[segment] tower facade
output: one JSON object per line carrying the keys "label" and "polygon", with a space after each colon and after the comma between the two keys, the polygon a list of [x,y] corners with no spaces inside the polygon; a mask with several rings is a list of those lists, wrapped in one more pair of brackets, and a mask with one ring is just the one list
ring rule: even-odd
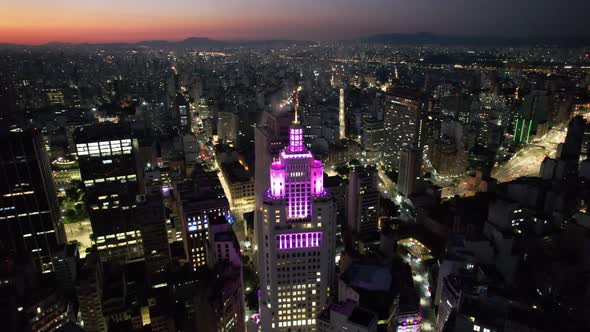
{"label": "tower facade", "polygon": [[346,138],[346,129],[345,124],[346,120],[345,115],[345,107],[344,90],[342,87],[339,92],[339,139],[341,140]]}
{"label": "tower facade", "polygon": [[143,256],[140,227],[134,215],[134,210],[137,206],[137,195],[141,194],[139,186],[142,180],[137,154],[138,148],[137,140],[132,137],[130,126],[123,124],[116,124],[105,123],[95,126],[79,127],[74,134],[81,176],[86,191],[85,198],[93,234],[93,240],[97,246],[101,259],[127,261],[139,258]]}
{"label": "tower facade", "polygon": [[30,256],[40,272],[49,272],[55,270],[51,260],[57,253],[59,246],[66,241],[63,225],[60,219],[59,205],[51,174],[49,161],[43,142],[41,133],[36,130],[30,130],[10,132],[2,129],[0,135],[3,147],[0,151],[0,200],[0,247],[10,252],[26,257]]}
{"label": "tower facade", "polygon": [[289,129],[289,145],[280,152],[278,160],[270,164],[270,188],[265,191],[261,208],[261,218],[257,221],[260,288],[260,304],[259,331],[308,331],[315,330],[315,317],[327,304],[330,293],[330,287],[334,272],[335,213],[331,197],[323,185],[323,165],[305,148],[303,140],[303,129],[296,120]]}
{"label": "tower facade", "polygon": [[378,225],[379,201],[380,193],[378,187],[378,178],[376,166],[368,166],[366,167],[360,167],[351,169],[349,176],[349,184],[348,189],[346,211],[348,227],[354,234],[356,239],[363,241],[377,240],[379,238]]}
{"label": "tower facade", "polygon": [[390,134],[385,136],[383,147],[383,161],[384,165],[388,171],[392,171],[399,165],[400,153],[406,147],[413,146],[421,151],[423,143],[423,114],[426,104],[420,95],[411,91],[400,90],[391,92],[386,98],[386,108],[384,114],[384,126],[385,132]]}

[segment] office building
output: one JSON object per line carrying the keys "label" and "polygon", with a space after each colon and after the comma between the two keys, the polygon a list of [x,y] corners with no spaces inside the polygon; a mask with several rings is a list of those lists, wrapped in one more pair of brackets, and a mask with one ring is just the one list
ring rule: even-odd
{"label": "office building", "polygon": [[160,193],[155,194],[139,196],[134,217],[139,226],[147,272],[151,274],[163,271],[165,267],[169,264],[171,255],[168,240],[163,199]]}
{"label": "office building", "polygon": [[213,260],[214,264],[210,264],[213,271],[219,276],[217,280],[219,289],[214,293],[218,295],[218,309],[215,317],[217,321],[217,331],[230,331],[241,332],[245,331],[245,325],[244,318],[245,314],[243,281],[242,268],[242,261],[239,242],[235,234],[232,230],[232,226],[227,221],[225,217],[213,214],[209,219],[209,247],[212,252]]}
{"label": "office building", "polygon": [[383,160],[386,170],[391,171],[395,170],[399,166],[400,153],[402,149],[413,146],[419,151],[422,151],[423,139],[423,116],[426,106],[422,96],[412,91],[398,89],[389,93],[386,98],[386,104],[384,114],[384,127],[386,133],[383,146]]}
{"label": "office building", "polygon": [[175,97],[174,103],[174,107],[176,119],[176,130],[179,135],[183,135],[188,134],[192,132],[192,117],[190,104],[183,95],[179,94]]}
{"label": "office building", "polygon": [[0,247],[16,254],[32,258],[38,270],[42,272],[49,272],[54,270],[52,260],[60,246],[66,239],[60,216],[59,204],[51,174],[51,168],[43,142],[41,133],[35,129],[23,131],[19,130],[10,132],[5,130],[0,131],[0,137],[3,147],[0,152],[0,221]]}
{"label": "office building", "polygon": [[366,153],[367,163],[372,164],[376,164],[380,160],[384,142],[385,138],[384,124],[382,120],[378,120],[368,117],[370,118],[363,118],[361,141],[363,148]]}
{"label": "office building", "polygon": [[92,228],[93,238],[101,257],[106,260],[112,259],[125,261],[142,257],[141,232],[132,211],[136,206],[142,177],[137,156],[137,140],[132,137],[129,126],[120,124],[104,124],[79,128],[75,133],[76,146],[81,175],[86,191],[85,198]]}
{"label": "office building", "polygon": [[239,118],[237,113],[226,111],[218,112],[218,116],[217,131],[218,139],[228,144],[235,144],[237,143],[239,128]]}
{"label": "office building", "polygon": [[400,155],[398,175],[398,191],[400,195],[407,197],[417,192],[417,187],[420,174],[421,160],[420,151],[412,146],[401,149]]}
{"label": "office building", "polygon": [[222,216],[231,221],[232,220],[229,203],[224,193],[218,178],[215,172],[208,172],[198,166],[193,173],[191,178],[181,183],[177,184],[175,190],[176,206],[180,217],[182,234],[185,251],[189,264],[194,271],[205,268],[210,260],[208,249],[209,229],[209,215],[215,215]]}
{"label": "office building", "polygon": [[254,205],[254,179],[250,174],[249,170],[243,162],[233,161],[235,162],[221,163],[220,167],[226,184],[229,191],[229,200],[232,208],[235,209],[241,213],[253,211]]}
{"label": "office building", "polygon": [[103,315],[102,304],[103,287],[102,286],[102,270],[98,256],[95,252],[86,256],[85,264],[81,269],[78,278],[78,283],[76,287],[76,292],[78,299],[80,322],[85,331],[92,332],[103,332],[107,330],[107,323]]}
{"label": "office building", "polygon": [[549,122],[551,99],[546,91],[539,90],[535,90],[525,97],[524,103],[514,122],[513,133],[513,140],[516,144],[527,143],[533,138],[539,138],[547,134],[549,127]]}
{"label": "office building", "polygon": [[346,211],[348,228],[352,233],[356,239],[363,241],[378,240],[379,203],[380,193],[378,187],[378,178],[377,169],[371,165],[366,167],[355,167],[350,170],[347,197]]}
{"label": "office building", "polygon": [[341,140],[346,138],[346,125],[345,106],[345,99],[344,90],[342,87],[339,91],[339,139]]}
{"label": "office building", "polygon": [[323,166],[305,147],[303,141],[303,127],[297,122],[297,114],[289,132],[289,146],[280,153],[279,160],[270,164],[270,187],[267,191],[256,194],[263,194],[265,198],[262,205],[262,219],[257,220],[258,244],[258,260],[260,283],[260,293],[259,304],[260,312],[258,328],[262,331],[310,331],[315,330],[317,314],[328,304],[334,271],[335,213],[331,196],[323,187]]}

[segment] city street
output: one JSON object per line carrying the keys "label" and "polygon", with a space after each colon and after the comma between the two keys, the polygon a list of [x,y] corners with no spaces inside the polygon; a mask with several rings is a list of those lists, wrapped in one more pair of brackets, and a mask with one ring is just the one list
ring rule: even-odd
{"label": "city street", "polygon": [[534,141],[520,150],[507,162],[495,168],[492,172],[492,177],[496,178],[499,182],[506,182],[519,177],[528,176],[535,176],[539,174],[539,170],[542,162],[546,156],[555,157],[556,150],[558,144],[564,141],[567,130],[562,128],[552,128],[546,136],[537,141]]}
{"label": "city street", "polygon": [[421,325],[421,331],[434,331],[435,328],[436,316],[432,305],[428,272],[421,260],[407,254],[402,256],[405,262],[411,266],[414,282],[420,297],[420,302],[423,312],[423,319]]}

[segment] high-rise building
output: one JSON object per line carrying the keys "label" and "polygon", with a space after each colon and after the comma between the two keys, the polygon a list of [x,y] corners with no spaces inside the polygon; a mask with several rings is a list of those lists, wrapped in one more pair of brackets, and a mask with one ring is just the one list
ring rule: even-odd
{"label": "high-rise building", "polygon": [[102,332],[107,331],[107,323],[103,315],[102,304],[102,296],[103,292],[102,283],[102,271],[99,259],[97,254],[92,253],[86,257],[85,265],[81,269],[78,278],[78,283],[76,287],[76,292],[78,299],[79,309],[81,324],[85,331],[94,332]]}
{"label": "high-rise building", "polygon": [[323,166],[305,147],[303,141],[303,129],[296,119],[290,128],[288,147],[280,152],[279,159],[270,165],[270,188],[261,194],[265,196],[262,205],[262,218],[257,220],[258,244],[258,261],[260,281],[260,306],[259,329],[263,331],[315,331],[316,317],[327,305],[334,272],[335,216],[331,195],[323,187]]}
{"label": "high-rise building", "polygon": [[358,167],[352,168],[349,174],[349,181],[347,197],[346,212],[348,223],[348,229],[354,234],[357,239],[362,241],[375,240],[379,238],[378,230],[379,196],[377,168],[370,166],[366,167]]}
{"label": "high-rise building", "polygon": [[192,117],[190,104],[185,98],[185,97],[178,93],[174,101],[174,107],[176,114],[176,127],[180,135],[187,134],[192,132]]}
{"label": "high-rise building", "polygon": [[514,121],[513,140],[516,143],[528,142],[534,137],[541,137],[545,135],[549,128],[549,116],[551,100],[546,91],[539,90],[535,90],[526,96],[521,110]]}
{"label": "high-rise building", "polygon": [[245,325],[244,318],[245,314],[243,282],[242,265],[242,261],[239,242],[231,226],[223,216],[212,214],[209,219],[209,246],[211,250],[214,263],[213,270],[219,275],[218,280],[221,289],[217,292],[220,302],[218,313],[216,317],[218,327],[217,331],[230,331],[241,332],[245,331]]}
{"label": "high-rise building", "polygon": [[420,151],[412,146],[409,146],[402,149],[400,153],[398,176],[398,191],[400,195],[407,197],[415,193],[417,185],[417,180],[420,175],[421,159]]}
{"label": "high-rise building", "polygon": [[410,91],[400,90],[395,90],[386,96],[386,108],[384,114],[384,127],[387,134],[384,141],[383,150],[384,166],[389,171],[395,170],[399,163],[400,152],[406,147],[413,146],[421,151],[423,143],[423,112],[427,105],[419,94]]}
{"label": "high-rise building", "polygon": [[378,120],[368,117],[370,118],[363,118],[362,129],[361,142],[364,149],[366,153],[367,158],[367,162],[371,164],[375,164],[380,159],[383,148],[383,144],[385,139],[384,124],[382,120]]}
{"label": "high-rise building", "polygon": [[[261,220],[262,216],[262,204],[265,198],[260,193],[266,190],[270,187],[270,171],[268,165],[271,164],[274,158],[278,157],[280,151],[288,145],[289,124],[291,120],[291,115],[287,112],[264,112],[261,121],[261,126],[257,127],[255,131],[255,171],[254,196],[255,204],[254,208],[255,220]],[[254,251],[257,251],[257,233],[256,229],[257,225],[255,221],[254,226],[254,234],[253,239],[254,247]]]}
{"label": "high-rise building", "polygon": [[345,107],[345,99],[344,90],[342,87],[339,91],[339,139],[341,140],[346,138],[346,126]]}
{"label": "high-rise building", "polygon": [[176,185],[176,203],[182,224],[181,228],[182,232],[185,251],[192,270],[204,268],[208,265],[210,258],[208,252],[207,245],[209,237],[209,217],[212,215],[222,216],[228,219],[231,218],[229,203],[224,193],[218,178],[215,172],[207,172],[200,168],[196,168],[192,175],[192,179]]}
{"label": "high-rise building", "polygon": [[224,111],[222,112],[218,112],[217,132],[219,140],[221,140],[225,143],[232,144],[236,144],[238,139],[239,125],[239,119],[238,114],[232,112]]}
{"label": "high-rise building", "polygon": [[98,125],[79,128],[75,133],[75,138],[81,177],[86,190],[85,198],[92,228],[93,240],[96,245],[102,259],[122,259],[123,261],[142,257],[141,232],[138,225],[135,221],[133,210],[136,206],[137,196],[140,192],[141,174],[137,154],[137,140],[132,137],[129,126],[120,124],[102,124]]}
{"label": "high-rise building", "polygon": [[31,130],[10,132],[2,130],[0,134],[0,140],[4,146],[0,151],[0,247],[16,254],[32,258],[40,272],[54,271],[52,260],[60,245],[66,241],[63,225],[60,219],[59,206],[51,174],[50,165],[40,132],[36,130]]}
{"label": "high-rise building", "polygon": [[136,221],[139,225],[139,229],[141,233],[142,242],[147,271],[151,273],[161,272],[170,261],[171,254],[168,240],[165,216],[165,208],[163,202],[162,196],[159,194],[140,196],[137,202],[137,207],[135,210],[135,217]]}

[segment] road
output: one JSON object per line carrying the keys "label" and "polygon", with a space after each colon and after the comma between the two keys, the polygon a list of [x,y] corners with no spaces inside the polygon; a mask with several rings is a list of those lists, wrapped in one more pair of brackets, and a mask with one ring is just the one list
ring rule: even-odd
{"label": "road", "polygon": [[413,279],[419,295],[420,297],[420,302],[423,312],[423,319],[420,327],[421,331],[434,331],[435,327],[436,317],[432,303],[431,294],[429,290],[430,288],[428,271],[421,260],[420,260],[407,254],[403,256],[404,261],[408,263],[411,267],[413,275]]}
{"label": "road", "polygon": [[539,174],[540,165],[545,157],[554,157],[557,149],[557,145],[564,141],[567,130],[562,128],[553,128],[546,136],[537,141],[533,141],[532,144],[528,144],[519,151],[507,162],[494,168],[492,172],[492,177],[498,179],[498,182],[507,182],[519,177],[528,176],[534,176]]}

